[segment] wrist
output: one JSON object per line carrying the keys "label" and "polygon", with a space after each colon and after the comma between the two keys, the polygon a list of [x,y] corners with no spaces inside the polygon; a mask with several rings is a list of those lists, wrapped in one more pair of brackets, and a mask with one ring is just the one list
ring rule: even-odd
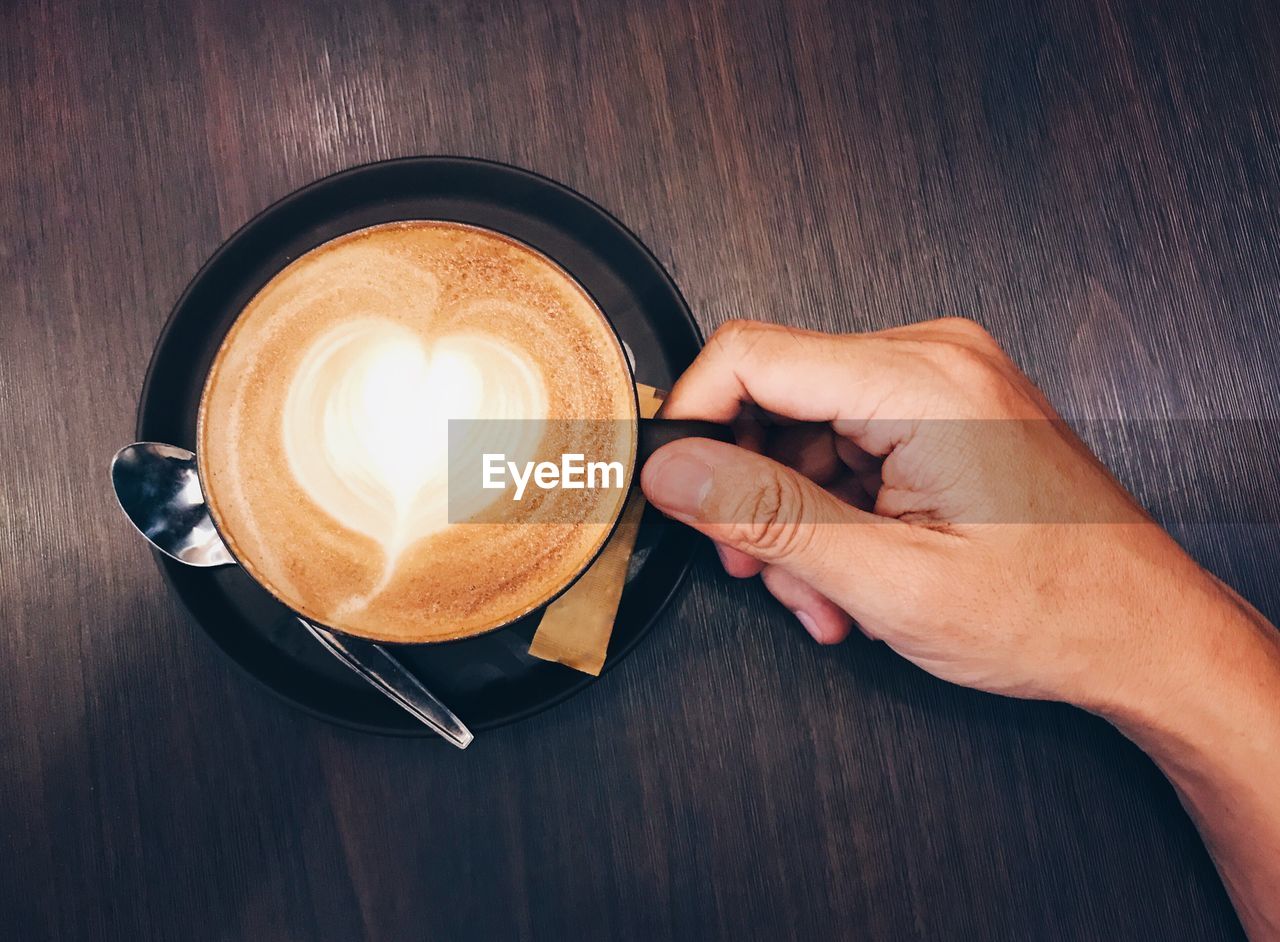
{"label": "wrist", "polygon": [[1202,766],[1202,756],[1238,754],[1242,759],[1259,748],[1272,749],[1280,729],[1280,634],[1257,613],[1206,573],[1206,585],[1185,599],[1181,615],[1152,638],[1160,650],[1150,651],[1124,683],[1117,684],[1110,696],[1086,707],[1103,716],[1156,760],[1176,780],[1180,771],[1190,773]]}
{"label": "wrist", "polygon": [[1275,809],[1275,783],[1280,780],[1280,632],[1230,590],[1210,577],[1218,601],[1181,625],[1185,643],[1155,683],[1147,684],[1145,695],[1118,698],[1111,708],[1100,711],[1153,759],[1170,780],[1192,820],[1196,822],[1249,936],[1270,938],[1280,931],[1280,909],[1272,892],[1280,877],[1280,826]]}

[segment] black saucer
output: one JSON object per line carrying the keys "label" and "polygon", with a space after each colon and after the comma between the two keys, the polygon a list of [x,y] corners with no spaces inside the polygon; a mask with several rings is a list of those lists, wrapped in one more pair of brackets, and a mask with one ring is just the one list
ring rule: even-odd
{"label": "black saucer", "polygon": [[[679,291],[653,255],[621,223],[588,199],[546,178],[510,166],[468,158],[420,157],[364,165],[322,179],[274,203],[232,236],[203,267],[182,295],[162,332],[148,370],[137,417],[138,438],[194,448],[196,413],[204,376],[220,342],[243,306],[270,278],[299,255],[340,234],[379,223],[405,219],[439,219],[472,223],[508,234],[549,255],[580,281],[606,312],[635,357],[637,379],[666,389],[701,347],[700,333]],[[201,626],[232,659],[275,693],[320,717],[352,727],[389,734],[427,734],[427,730],[340,665],[293,622],[289,612],[237,567],[206,570],[190,568],[157,555],[163,573]],[[401,660],[475,731],[489,729],[526,717],[579,691],[594,680],[572,669],[531,658],[526,651],[541,614],[537,612],[512,626],[487,635],[444,644],[397,647]],[[607,667],[615,665],[644,636],[686,572],[693,546],[693,533],[670,523],[650,509],[646,512],[608,654]]]}

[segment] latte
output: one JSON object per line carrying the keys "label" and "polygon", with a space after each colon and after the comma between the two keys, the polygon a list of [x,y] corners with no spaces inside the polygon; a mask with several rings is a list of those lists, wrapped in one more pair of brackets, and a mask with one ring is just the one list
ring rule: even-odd
{"label": "latte", "polygon": [[[568,274],[538,252],[497,233],[456,223],[417,221],[377,226],[335,239],[297,259],[271,280],[246,306],[222,344],[205,383],[198,422],[198,457],[202,487],[221,535],[250,574],[289,606],[315,621],[354,634],[385,641],[433,641],[468,636],[507,622],[544,604],[588,564],[607,537],[625,496],[624,488],[541,490],[519,501],[501,500],[502,491],[477,490],[463,508],[448,500],[449,452],[459,450],[456,420],[486,420],[462,426],[503,430],[501,443],[463,441],[463,450],[499,452],[517,462],[560,461],[566,449],[617,460],[629,469],[634,461],[636,405],[624,351],[595,303]],[[590,442],[566,440],[569,419],[586,419]]]}

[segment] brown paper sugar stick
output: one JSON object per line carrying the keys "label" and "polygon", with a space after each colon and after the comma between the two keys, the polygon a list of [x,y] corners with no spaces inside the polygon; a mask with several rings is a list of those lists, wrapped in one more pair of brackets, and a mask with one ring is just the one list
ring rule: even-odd
{"label": "brown paper sugar stick", "polygon": [[[612,536],[595,561],[576,583],[547,608],[531,643],[530,654],[541,659],[561,663],[597,677],[603,666],[645,503],[643,495],[638,487],[638,467],[636,477]],[[649,386],[637,384],[640,416],[650,418],[657,412],[665,394]]]}

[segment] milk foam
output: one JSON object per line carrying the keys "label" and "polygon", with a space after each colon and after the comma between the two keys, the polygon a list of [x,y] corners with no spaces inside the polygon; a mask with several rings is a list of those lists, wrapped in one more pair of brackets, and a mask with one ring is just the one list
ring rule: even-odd
{"label": "milk foam", "polygon": [[[388,572],[406,544],[448,527],[448,420],[453,419],[531,420],[502,423],[499,427],[516,441],[467,443],[470,449],[532,455],[540,443],[540,420],[547,417],[546,379],[525,352],[497,338],[478,333],[445,334],[432,339],[384,318],[358,318],[339,323],[317,336],[305,351],[289,383],[280,427],[291,472],[314,503],[344,526],[371,537],[384,548]],[[478,511],[497,499],[502,492],[484,491],[467,510]]]}

